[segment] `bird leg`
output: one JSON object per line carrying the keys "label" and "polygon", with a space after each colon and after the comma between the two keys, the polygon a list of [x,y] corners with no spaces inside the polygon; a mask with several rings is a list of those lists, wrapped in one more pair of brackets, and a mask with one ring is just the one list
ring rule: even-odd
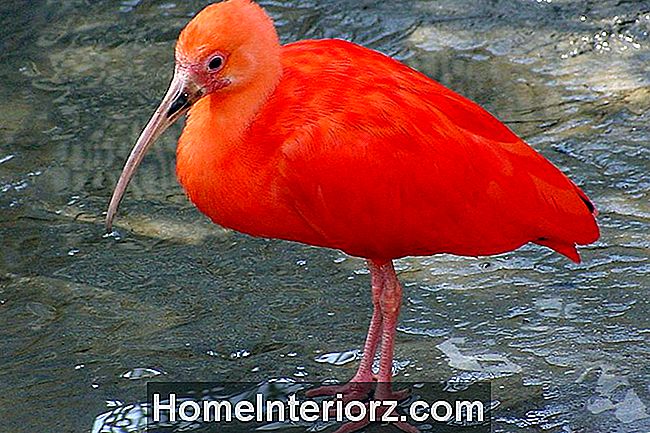
{"label": "bird leg", "polygon": [[383,330],[383,316],[381,308],[381,298],[384,290],[385,278],[379,267],[375,262],[368,260],[368,266],[371,273],[373,312],[365,343],[362,358],[357,372],[352,381],[360,381],[370,383],[375,379],[372,373],[372,367]]}
{"label": "bird leg", "polygon": [[[381,262],[368,261],[373,279],[373,303],[375,308],[364,351],[364,356],[358,372],[353,381],[359,376],[366,378],[369,374],[378,343],[379,333],[381,338],[381,353],[377,384],[372,400],[377,401],[400,401],[409,395],[409,390],[394,392],[392,388],[394,342],[398,317],[401,305],[402,288],[398,280],[391,261],[381,263]],[[359,431],[370,423],[370,414],[366,411],[366,417],[359,421],[345,423],[337,429],[335,433],[350,433]],[[399,429],[408,433],[419,433],[418,429],[407,422],[399,421],[391,423]],[[381,419],[389,408],[383,405],[373,409],[376,411],[374,419]],[[375,282],[380,282],[381,290],[375,297]],[[374,317],[378,312],[380,317]],[[366,358],[366,354],[373,355]],[[373,407],[366,403],[366,407]],[[368,351],[370,346],[372,351]]]}
{"label": "bird leg", "polygon": [[378,267],[379,271],[383,278],[383,289],[380,298],[380,308],[382,317],[381,342],[381,351],[379,369],[377,377],[377,387],[374,396],[377,400],[400,400],[408,395],[408,390],[405,392],[393,392],[391,385],[393,373],[393,365],[394,343],[397,323],[401,305],[402,297],[402,288],[394,269],[392,261],[388,261]]}
{"label": "bird leg", "polygon": [[309,397],[343,395],[343,400],[346,401],[363,399],[368,396],[372,382],[375,379],[372,370],[373,362],[379,345],[382,332],[382,324],[383,316],[381,309],[380,301],[384,283],[384,276],[377,265],[372,261],[368,260],[368,264],[371,274],[373,312],[364,347],[361,361],[358,369],[354,377],[346,385],[334,385],[321,387],[307,391],[306,395]]}

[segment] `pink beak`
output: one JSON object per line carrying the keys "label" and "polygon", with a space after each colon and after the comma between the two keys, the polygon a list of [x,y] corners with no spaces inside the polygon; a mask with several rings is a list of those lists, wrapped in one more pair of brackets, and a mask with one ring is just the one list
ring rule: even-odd
{"label": "pink beak", "polygon": [[112,223],[128,185],[149,148],[171,125],[188,111],[192,104],[203,96],[203,90],[194,84],[191,76],[188,72],[177,67],[169,88],[165,96],[139,137],[128,158],[112,195],[108,209],[105,223],[108,231],[112,231]]}

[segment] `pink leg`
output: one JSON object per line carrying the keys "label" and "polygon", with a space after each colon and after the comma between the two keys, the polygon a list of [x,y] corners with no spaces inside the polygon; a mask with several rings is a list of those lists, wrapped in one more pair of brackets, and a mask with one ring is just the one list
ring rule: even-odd
{"label": "pink leg", "polygon": [[362,359],[356,374],[352,381],[369,383],[373,381],[372,366],[379,343],[379,339],[381,335],[383,318],[380,302],[385,281],[384,276],[377,265],[368,259],[368,264],[371,274],[373,313],[371,320],[364,347]]}
{"label": "pink leg", "polygon": [[384,283],[384,276],[377,265],[368,259],[368,264],[371,274],[373,313],[364,346],[362,358],[358,369],[355,375],[347,384],[343,385],[325,386],[310,390],[305,394],[309,397],[324,396],[332,396],[340,393],[344,395],[344,400],[349,400],[362,398],[367,396],[370,389],[370,385],[373,381],[372,367],[382,331],[382,321],[383,317],[381,310],[380,301]]}
{"label": "pink leg", "polygon": [[380,303],[383,324],[381,336],[381,356],[378,377],[378,382],[390,382],[392,378],[392,367],[396,327],[401,305],[402,289],[394,270],[392,262],[388,262],[380,267],[380,271],[384,277],[384,289],[381,294]]}
{"label": "pink leg", "polygon": [[[382,290],[379,297],[379,302],[375,304],[375,314],[379,310],[381,318],[377,321],[382,325],[374,330],[380,329],[381,337],[381,355],[379,371],[377,378],[377,386],[372,400],[400,400],[407,396],[409,392],[393,392],[391,387],[392,377],[392,367],[396,326],[401,305],[402,289],[395,273],[392,261],[380,263],[369,261],[369,266],[373,275],[373,282],[375,275],[379,275],[382,282]],[[369,418],[360,421],[343,424],[335,433],[351,433],[362,429],[369,424]],[[394,426],[407,433],[420,433],[417,428],[405,422],[394,422]],[[377,344],[375,336],[371,335],[375,317],[374,313],[366,344],[372,343],[376,349]],[[367,359],[364,355],[364,360],[369,360],[370,365],[367,370],[370,370],[374,354],[373,350],[373,357]],[[360,368],[365,367],[362,362]]]}
{"label": "pink leg", "polygon": [[384,285],[380,300],[380,305],[382,317],[381,354],[379,370],[377,378],[378,385],[374,397],[380,400],[385,399],[394,399],[399,400],[407,396],[409,392],[393,392],[391,387],[394,349],[394,343],[397,323],[401,305],[402,297],[402,288],[393,267],[392,260],[380,266],[380,270],[384,277]]}

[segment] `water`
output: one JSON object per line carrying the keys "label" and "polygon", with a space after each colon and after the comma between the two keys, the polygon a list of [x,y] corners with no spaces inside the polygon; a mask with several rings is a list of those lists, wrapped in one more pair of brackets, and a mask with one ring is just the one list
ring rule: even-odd
{"label": "water", "polygon": [[[206,1],[22,1],[0,4],[1,52],[0,168],[0,431],[89,432],[100,415],[143,399],[145,381],[154,376],[172,380],[241,380],[262,382],[279,377],[301,380],[346,379],[354,373],[370,314],[369,279],[360,260],[331,251],[285,242],[254,239],[213,226],[188,203],[174,178],[174,148],[179,126],[171,130],[150,153],[128,191],[113,236],[103,236],[102,215],[129,149],[163,93],[171,74],[173,41],[184,24]],[[585,263],[577,266],[543,248],[528,246],[514,253],[488,258],[433,257],[401,259],[397,264],[406,292],[399,328],[395,370],[400,380],[491,379],[497,407],[495,432],[650,432],[649,207],[650,75],[650,1],[393,1],[305,1],[263,2],[273,15],[284,41],[318,37],[346,38],[396,56],[488,108],[585,188],[600,209],[601,241],[581,249]]]}

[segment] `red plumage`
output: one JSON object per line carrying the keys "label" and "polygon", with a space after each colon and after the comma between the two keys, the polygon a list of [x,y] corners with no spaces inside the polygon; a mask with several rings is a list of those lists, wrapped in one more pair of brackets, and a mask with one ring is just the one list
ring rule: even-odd
{"label": "red plumage", "polygon": [[238,137],[228,141],[228,123],[218,121],[222,96],[210,94],[193,107],[178,149],[178,175],[193,202],[217,223],[252,235],[285,239],[340,249],[352,255],[376,259],[445,253],[473,256],[504,253],[531,241],[552,248],[575,261],[580,261],[574,244],[589,244],[599,237],[594,208],[584,193],[561,172],[480,106],[399,62],[374,51],[338,39],[292,43],[281,48],[282,75],[278,85]]}

